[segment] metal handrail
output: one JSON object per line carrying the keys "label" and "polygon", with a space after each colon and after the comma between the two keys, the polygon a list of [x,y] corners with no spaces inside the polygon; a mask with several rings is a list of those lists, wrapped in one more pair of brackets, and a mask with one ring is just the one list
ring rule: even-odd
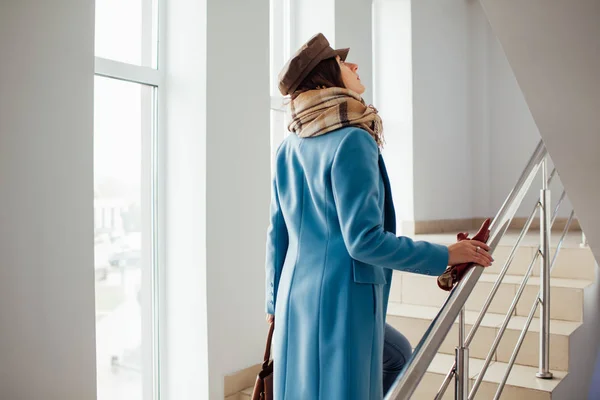
{"label": "metal handrail", "polygon": [[[523,240],[531,225],[534,217],[539,208],[539,203],[537,203],[530,216],[526,222],[513,247],[490,292],[483,306],[464,343],[465,347],[469,347],[488,310],[504,278],[516,255],[516,252],[522,240]],[[440,400],[447,389],[447,388],[450,383],[456,368],[456,361],[455,361],[446,376],[434,400]]]}
{"label": "metal handrail", "polygon": [[[431,362],[465,304],[483,272],[483,268],[477,267],[469,270],[463,279],[450,294],[439,312],[425,333],[403,371],[396,380],[386,396],[386,400],[402,400],[409,399],[416,389]],[[546,157],[547,153],[542,141],[540,141],[526,166],[515,187],[510,193],[494,219],[490,228],[490,235],[489,246],[492,253],[505,233],[516,212]]]}
{"label": "metal handrail", "polygon": [[[493,400],[499,399],[505,386],[513,366],[520,350],[526,334],[528,331],[540,301],[540,292],[538,292],[524,326],[521,332],[509,361],[503,378],[499,385]],[[567,234],[574,217],[574,209],[570,215],[561,236],[551,263],[550,272],[553,270],[558,255],[562,247],[562,244]],[[562,201],[559,201],[559,206],[560,204]],[[565,194],[564,190],[562,194]],[[561,196],[562,199],[565,196]],[[558,205],[556,209],[558,211]]]}
{"label": "metal handrail", "polygon": [[[507,272],[513,261],[517,251],[522,241],[528,232],[541,204],[536,202],[517,239],[510,252],[505,264],[501,270],[496,281],[481,310],[466,340],[465,345],[469,346],[472,341],[492,302]],[[566,193],[563,190],[563,195],[559,201],[553,213],[553,222],[556,219],[560,205],[564,199]],[[550,185],[556,173],[556,169],[553,170],[547,182],[548,185]]]}
{"label": "metal handrail", "polygon": [[[464,346],[468,347],[471,343],[493,300],[510,266],[523,239],[529,230],[537,211],[538,211],[541,203],[537,202],[512,248],[505,264],[500,272],[496,281],[482,308],[465,341]],[[434,400],[438,400],[442,398],[450,383],[454,374],[456,366],[456,361],[446,375]],[[553,226],[558,216],[558,212],[566,196],[566,191],[563,190],[562,194],[559,199],[553,212],[551,226]],[[534,254],[531,264],[533,265],[538,258],[541,248],[539,245]],[[554,169],[548,180],[548,185],[550,185],[557,169]],[[562,244],[562,240],[558,243]]]}

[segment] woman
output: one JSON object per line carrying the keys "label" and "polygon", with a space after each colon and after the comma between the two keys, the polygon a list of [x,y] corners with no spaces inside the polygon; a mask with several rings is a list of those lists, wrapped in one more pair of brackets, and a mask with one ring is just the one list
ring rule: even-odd
{"label": "woman", "polygon": [[[288,62],[280,74],[279,89],[284,96],[290,95],[292,120],[289,128],[294,134],[287,137],[278,150],[272,191],[271,218],[267,241],[267,320],[277,322],[273,340],[274,378],[274,399],[279,400],[310,400],[382,399],[385,385],[387,390],[410,354],[410,346],[404,337],[384,323],[393,269],[435,276],[442,274],[447,266],[467,262],[475,262],[488,267],[491,263],[487,245],[479,242],[465,241],[447,247],[395,236],[395,215],[386,169],[379,152],[383,144],[382,124],[375,108],[366,106],[360,96],[365,90],[357,73],[357,65],[345,62],[349,49],[333,50],[324,36],[319,33],[306,43]],[[383,375],[384,361],[388,371]]]}

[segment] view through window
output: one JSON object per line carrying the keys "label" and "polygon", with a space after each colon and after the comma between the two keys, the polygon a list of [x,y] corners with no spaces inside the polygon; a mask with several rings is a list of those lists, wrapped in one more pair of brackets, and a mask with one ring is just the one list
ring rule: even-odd
{"label": "view through window", "polygon": [[96,0],[96,75],[94,84],[94,233],[96,296],[97,383],[99,400],[153,400],[158,398],[158,350],[157,333],[158,315],[156,283],[158,266],[156,259],[156,181],[154,172],[156,168],[155,146],[157,134],[157,108],[160,74],[158,70],[157,21],[158,6],[155,0]]}

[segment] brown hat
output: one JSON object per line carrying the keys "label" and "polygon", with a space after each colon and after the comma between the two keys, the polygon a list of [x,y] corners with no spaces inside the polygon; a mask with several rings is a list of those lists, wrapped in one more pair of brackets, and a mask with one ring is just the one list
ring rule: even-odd
{"label": "brown hat", "polygon": [[290,59],[283,68],[279,75],[279,89],[283,96],[293,93],[300,84],[321,61],[339,56],[344,62],[348,54],[350,48],[335,50],[331,48],[329,42],[321,32],[314,36],[297,51]]}

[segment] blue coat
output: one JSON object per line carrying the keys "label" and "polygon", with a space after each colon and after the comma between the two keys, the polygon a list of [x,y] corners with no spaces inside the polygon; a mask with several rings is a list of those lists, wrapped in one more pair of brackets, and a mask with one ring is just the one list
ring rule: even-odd
{"label": "blue coat", "polygon": [[446,267],[449,255],[446,247],[399,237],[390,231],[395,231],[395,218],[387,174],[376,143],[367,132],[350,126],[318,137],[302,139],[292,134],[283,142],[277,153],[271,205],[271,223],[267,237],[266,284],[266,312],[275,315],[275,330],[272,349],[274,364],[274,400],[382,400],[382,361],[385,315],[393,269],[429,275],[440,275]]}

